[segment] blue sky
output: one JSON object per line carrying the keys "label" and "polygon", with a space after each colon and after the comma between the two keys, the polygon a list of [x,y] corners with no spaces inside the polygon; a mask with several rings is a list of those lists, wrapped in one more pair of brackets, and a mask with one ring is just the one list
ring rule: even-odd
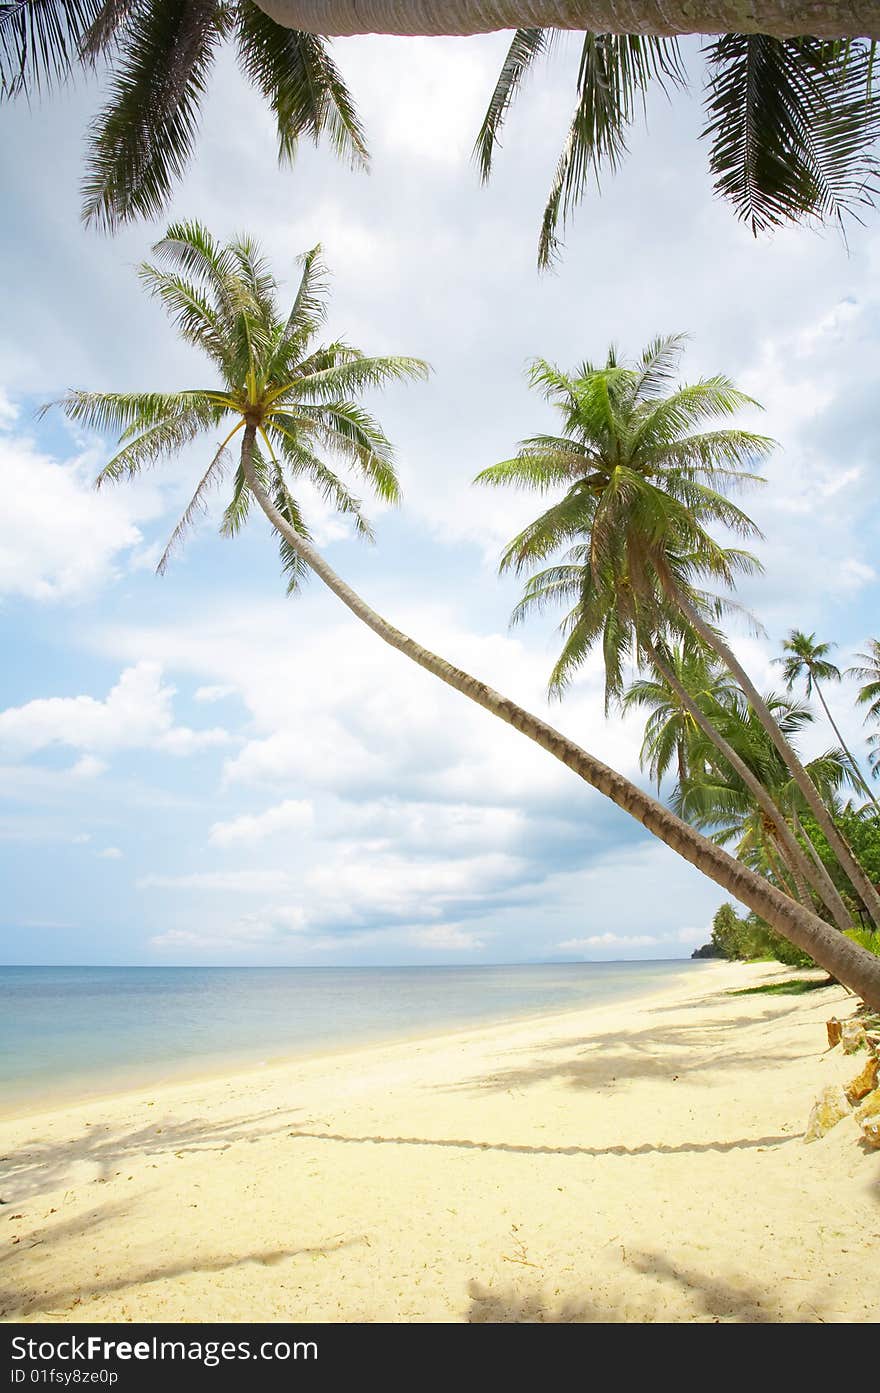
{"label": "blue sky", "polygon": [[[174,388],[205,380],[206,371],[139,289],[135,269],[166,221],[133,226],[112,240],[81,228],[78,207],[82,131],[99,98],[95,87],[4,112],[3,177],[6,205],[0,364],[0,456],[5,504],[0,524],[0,613],[4,658],[0,692],[0,860],[4,882],[0,955],[8,963],[406,963],[685,956],[705,935],[720,892],[539,750],[382,646],[313,581],[299,600],[286,600],[271,535],[258,519],[233,543],[217,536],[217,510],[201,522],[163,580],[153,566],[203,466],[207,445],[130,485],[96,494],[90,484],[114,443],[72,431],[57,413],[37,421],[34,407],[69,388]],[[838,641],[841,667],[878,627],[877,390],[880,237],[875,216],[842,238],[799,229],[756,242],[710,194],[697,98],[655,102],[624,170],[579,210],[556,274],[535,271],[536,229],[572,92],[572,45],[536,76],[515,111],[493,184],[481,189],[468,151],[507,41],[498,35],[471,40],[346,39],[335,46],[372,139],[373,173],[351,174],[325,150],[304,149],[294,169],[277,170],[270,119],[225,58],[216,73],[197,158],[169,213],[202,218],[220,238],[246,228],[262,240],[287,290],[297,254],[321,240],[334,278],[329,328],[370,352],[416,353],[433,364],[429,384],[396,388],[371,402],[396,444],[405,500],[399,512],[373,509],[378,545],[366,548],[312,500],[317,534],[334,565],[392,621],[532,709],[548,712],[543,691],[557,641],[552,618],[509,633],[515,585],[496,576],[499,551],[535,501],[471,488],[470,479],[552,418],[523,378],[534,353],[570,367],[615,343],[633,353],[658,332],[689,331],[684,376],[726,370],[767,408],[754,422],[782,443],[749,507],[765,532],[762,576],[743,591],[767,628],[766,640],[733,635],[754,676],[771,686],[779,640],[793,625]],[[603,716],[599,663],[592,660],[550,719],[607,762],[638,780],[639,724]],[[848,684],[827,694],[844,731],[861,750],[865,733]],[[804,743],[808,753],[832,742],[818,722]]]}

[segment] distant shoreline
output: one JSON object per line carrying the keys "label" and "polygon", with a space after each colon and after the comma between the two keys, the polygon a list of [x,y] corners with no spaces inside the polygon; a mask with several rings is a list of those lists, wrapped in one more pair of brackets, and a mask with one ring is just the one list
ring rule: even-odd
{"label": "distant shoreline", "polygon": [[[5,1019],[0,1028],[6,1059],[18,1063],[18,1071],[0,1079],[0,1118],[28,1115],[81,1100],[102,1099],[145,1088],[213,1078],[372,1047],[431,1039],[464,1030],[507,1025],[597,1006],[609,1001],[634,1001],[696,971],[698,963],[686,958],[619,962],[397,967],[311,968],[23,968],[0,969],[0,982],[31,973],[36,980],[95,975],[109,990],[73,1003],[84,1018],[72,1017],[66,989],[38,1004],[40,1012],[16,1035],[16,1016],[31,1007],[28,1000],[18,1001],[15,989],[7,995]],[[279,1018],[274,1032],[262,1021],[263,995],[238,999],[236,980],[251,973],[262,975],[274,986],[303,972],[315,983],[335,974],[372,975],[379,991],[370,1017],[356,985],[347,1002],[332,996],[326,1007],[342,1013],[339,1020],[326,1021],[322,996],[281,996],[272,999]],[[136,994],[130,1004],[124,992],[130,975],[191,977],[198,989],[204,975],[230,979],[231,997],[202,996],[197,989],[187,997]],[[468,982],[498,979],[503,987],[508,973],[513,975],[515,990],[496,1002],[478,987],[469,1002],[455,997],[458,973]],[[397,1019],[396,984],[408,980],[429,988]],[[230,1009],[239,1011],[241,1032],[254,1036],[231,1043],[221,1037]],[[442,977],[453,991],[452,1015],[430,988]],[[537,991],[553,984],[573,982],[570,992],[557,991],[549,1007]],[[83,1034],[93,1062],[74,1063]],[[284,1011],[299,1012],[306,1006],[313,1013],[302,1020],[285,1018]],[[182,1031],[178,1015],[191,1016],[190,1035]],[[28,1050],[47,1052],[38,1068]],[[519,985],[538,981],[531,993]]]}

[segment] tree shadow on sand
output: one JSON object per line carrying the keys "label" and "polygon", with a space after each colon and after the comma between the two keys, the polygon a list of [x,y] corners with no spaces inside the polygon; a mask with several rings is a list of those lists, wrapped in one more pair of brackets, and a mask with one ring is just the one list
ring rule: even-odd
{"label": "tree shadow on sand", "polygon": [[[765,1290],[743,1278],[720,1279],[651,1252],[638,1252],[627,1255],[624,1262],[651,1282],[659,1283],[660,1290],[650,1288],[624,1296],[559,1298],[535,1287],[525,1289],[514,1282],[505,1287],[491,1286],[472,1280],[468,1285],[469,1302],[464,1319],[469,1323],[661,1323],[665,1322],[794,1323],[824,1322],[829,1312],[825,1302]],[[663,1294],[664,1286],[686,1297],[688,1308],[683,1310],[679,1301],[671,1315]]]}
{"label": "tree shadow on sand", "polygon": [[97,1169],[96,1181],[108,1181],[125,1169],[127,1163],[153,1157],[224,1151],[237,1142],[256,1143],[269,1136],[289,1129],[299,1110],[274,1109],[217,1122],[198,1117],[177,1121],[158,1116],[145,1125],[125,1132],[116,1131],[109,1125],[85,1126],[79,1136],[54,1140],[37,1137],[11,1154],[0,1157],[0,1193],[4,1208],[8,1203],[19,1204],[36,1194],[52,1191],[66,1185],[74,1165],[89,1163]]}
{"label": "tree shadow on sand", "polygon": [[796,1050],[780,1046],[775,1049],[763,1038],[759,1050],[743,1049],[744,1030],[764,1023],[771,1015],[775,1019],[799,1009],[794,1006],[757,1018],[745,1017],[664,1028],[653,1026],[625,1033],[611,1031],[598,1035],[557,1039],[539,1047],[533,1045],[510,1053],[528,1055],[528,1061],[449,1085],[449,1092],[484,1090],[505,1092],[559,1080],[574,1088],[597,1090],[636,1080],[668,1080],[671,1084],[687,1076],[688,1081],[711,1089],[717,1072],[785,1062],[820,1053],[820,1049]]}

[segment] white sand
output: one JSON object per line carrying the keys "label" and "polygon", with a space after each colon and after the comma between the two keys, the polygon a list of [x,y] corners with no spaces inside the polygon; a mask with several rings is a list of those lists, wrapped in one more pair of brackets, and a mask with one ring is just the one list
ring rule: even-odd
{"label": "white sand", "polygon": [[310,1060],[214,1080],[135,1092],[0,1124],[0,1312],[7,1320],[516,1321],[875,1321],[880,1247],[880,1153],[865,1151],[852,1118],[810,1146],[802,1140],[811,1101],[823,1084],[849,1079],[864,1061],[826,1052],[824,1020],[853,1008],[840,987],[800,996],[729,997],[723,991],[787,972],[777,968],[706,963],[663,994],[628,1003]]}

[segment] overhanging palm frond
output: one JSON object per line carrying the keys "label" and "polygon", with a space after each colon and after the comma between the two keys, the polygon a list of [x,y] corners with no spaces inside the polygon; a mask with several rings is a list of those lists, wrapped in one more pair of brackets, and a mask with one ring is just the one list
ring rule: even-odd
{"label": "overhanging palm frond", "polygon": [[499,143],[502,126],[509,108],[526,74],[534,62],[549,49],[554,37],[554,31],[538,28],[523,28],[516,31],[505,59],[474,146],[474,155],[478,162],[483,182],[487,181],[490,175],[495,150]]}
{"label": "overhanging palm frond", "polygon": [[225,32],[224,8],[214,0],[156,0],[133,11],[126,32],[126,44],[111,80],[111,98],[91,127],[87,173],[83,185],[83,218],[109,231],[136,216],[155,216],[168,201],[173,183],[181,176],[190,159],[198,126],[200,107],[217,44]]}
{"label": "overhanging palm frond", "polygon": [[314,35],[284,28],[275,22],[252,0],[240,0],[237,9],[238,52],[241,69],[267,99],[276,118],[280,160],[293,160],[299,139],[305,136],[318,143],[322,135],[327,134],[336,152],[355,165],[365,166],[369,158],[365,136],[350,94],[326,47],[326,41]]}
{"label": "overhanging palm frond", "polygon": [[64,81],[80,59],[82,46],[105,6],[105,0],[69,0],[62,5],[56,0],[11,0],[0,5],[0,99],[39,94]]}
{"label": "overhanging palm frond", "polygon": [[706,50],[710,72],[707,93],[708,123],[702,135],[710,140],[710,166],[717,192],[732,203],[739,218],[749,224],[754,234],[807,216],[839,220],[872,202],[877,185],[878,163],[870,148],[880,135],[880,100],[871,85],[873,45],[861,41],[840,45],[809,37],[783,40],[760,34],[730,34],[715,40]]}
{"label": "overhanging palm frond", "polygon": [[591,174],[597,177],[604,167],[614,173],[627,150],[626,135],[640,104],[644,110],[647,90],[653,82],[666,92],[669,86],[683,86],[685,79],[676,41],[652,36],[627,34],[599,34],[588,32],[584,37],[577,83],[578,100],[563,150],[559,158],[543,218],[538,249],[539,266],[549,267],[559,250],[559,230],[585,192]]}

